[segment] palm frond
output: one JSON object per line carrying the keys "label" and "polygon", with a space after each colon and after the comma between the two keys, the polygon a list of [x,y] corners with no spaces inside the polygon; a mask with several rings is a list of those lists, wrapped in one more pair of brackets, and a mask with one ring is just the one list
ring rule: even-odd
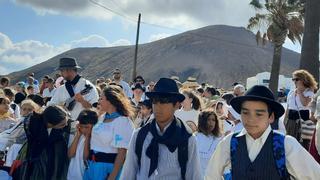
{"label": "palm frond", "polygon": [[263,7],[263,6],[260,2],[259,0],[252,0],[249,4],[254,8],[258,10],[262,9]]}

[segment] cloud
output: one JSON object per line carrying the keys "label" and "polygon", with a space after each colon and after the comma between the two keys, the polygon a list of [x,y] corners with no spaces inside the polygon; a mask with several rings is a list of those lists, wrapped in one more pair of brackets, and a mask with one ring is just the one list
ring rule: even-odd
{"label": "cloud", "polygon": [[131,45],[131,42],[129,40],[125,39],[120,39],[110,44],[110,46],[126,46]]}
{"label": "cloud", "polygon": [[161,34],[154,34],[150,36],[148,42],[151,42],[166,38],[167,37],[171,36],[171,34],[163,33],[159,33]]}
{"label": "cloud", "polygon": [[7,35],[3,34],[0,32],[0,51],[8,48],[12,46],[12,42]]}
{"label": "cloud", "polygon": [[45,43],[39,41],[29,40],[24,41],[16,43],[12,43],[9,37],[4,34],[0,33],[0,75],[7,74],[11,72],[23,69],[42,62],[47,60],[61,53],[73,48],[82,47],[107,47],[125,45],[131,45],[130,41],[125,39],[120,39],[115,41],[111,43],[103,37],[98,35],[91,35],[78,40],[75,40],[65,44],[59,46],[55,46]]}
{"label": "cloud", "polygon": [[97,35],[91,35],[82,39],[73,41],[71,42],[71,46],[72,48],[79,47],[107,47],[109,44],[108,39],[107,41],[104,37]]}
{"label": "cloud", "polygon": [[106,7],[131,19],[136,19],[138,13],[142,13],[142,21],[159,24],[172,27],[193,28],[209,25],[218,24],[222,24],[238,26],[246,26],[249,18],[255,14],[254,10],[249,5],[250,0],[201,0],[197,1],[191,0],[169,0],[165,1],[161,0],[152,1],[146,0],[71,0],[58,0],[54,1],[50,0],[16,0],[17,3],[30,6],[38,12],[47,13],[57,13],[66,15],[87,16],[100,19],[103,18],[112,18],[115,14],[91,2],[94,1]]}

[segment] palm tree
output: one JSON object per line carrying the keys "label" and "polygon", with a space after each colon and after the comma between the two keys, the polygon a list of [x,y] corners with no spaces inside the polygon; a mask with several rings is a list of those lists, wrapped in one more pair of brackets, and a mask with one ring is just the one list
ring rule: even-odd
{"label": "palm tree", "polygon": [[319,81],[319,31],[320,19],[319,21],[320,13],[320,5],[319,0],[307,0],[305,3],[305,26],[302,44],[301,56],[300,63],[300,68],[308,71],[314,76],[318,83]]}
{"label": "palm tree", "polygon": [[[260,43],[265,44],[268,40],[272,42],[274,50],[273,59],[269,84],[269,87],[276,96],[277,94],[278,84],[279,78],[279,74],[281,62],[281,57],[282,47],[287,37],[294,43],[297,41],[301,44],[301,39],[303,31],[303,17],[300,12],[301,12],[302,7],[301,3],[295,1],[285,0],[265,0],[263,4],[258,0],[252,0],[250,3],[251,6],[255,8],[257,12],[255,16],[250,18],[248,23],[247,29],[252,30],[257,29],[256,38],[258,44]],[[261,33],[260,29],[265,31],[265,33]]]}

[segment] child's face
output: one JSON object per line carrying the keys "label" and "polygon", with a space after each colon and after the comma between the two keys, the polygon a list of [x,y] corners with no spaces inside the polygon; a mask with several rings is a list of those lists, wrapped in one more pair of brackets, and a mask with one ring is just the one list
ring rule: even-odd
{"label": "child's face", "polygon": [[35,110],[34,109],[31,105],[29,105],[26,104],[22,106],[21,109],[21,114],[22,116],[26,116]]}
{"label": "child's face", "polygon": [[224,114],[222,113],[224,113],[222,108],[222,104],[218,104],[216,111],[217,115],[220,116]]}
{"label": "child's face", "polygon": [[216,125],[216,121],[215,116],[211,115],[210,115],[207,120],[207,122],[208,132],[212,132],[214,129]]}
{"label": "child's face", "polygon": [[81,133],[82,134],[86,134],[91,133],[92,127],[93,127],[92,124],[79,124],[79,130]]}
{"label": "child's face", "polygon": [[3,100],[1,104],[0,102],[0,111],[1,113],[5,113],[9,111],[9,106],[10,102],[9,101]]}
{"label": "child's face", "polygon": [[151,110],[153,109],[149,109],[144,105],[142,105],[141,107],[141,111],[140,109],[141,114],[143,117],[147,116],[151,114]]}
{"label": "child's face", "polygon": [[247,132],[255,139],[260,137],[268,127],[270,123],[274,122],[274,115],[269,116],[268,109],[268,107],[266,103],[259,101],[246,101],[242,104],[241,111],[241,118],[243,122],[243,124]]}

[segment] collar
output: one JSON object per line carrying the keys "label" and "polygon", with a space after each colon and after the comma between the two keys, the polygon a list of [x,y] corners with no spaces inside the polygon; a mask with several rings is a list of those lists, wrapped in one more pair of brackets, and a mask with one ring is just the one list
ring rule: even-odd
{"label": "collar", "polygon": [[254,141],[258,141],[258,140],[262,142],[265,142],[268,137],[268,136],[272,130],[270,124],[264,132],[259,138],[255,139],[251,136],[250,136],[244,127],[241,131],[236,137],[239,137],[245,135],[249,138]]}
{"label": "collar", "polygon": [[161,132],[160,128],[156,122],[156,128],[159,135],[162,136],[165,132],[167,129],[171,124],[174,119],[170,122],[170,123],[166,125],[163,132]]}

